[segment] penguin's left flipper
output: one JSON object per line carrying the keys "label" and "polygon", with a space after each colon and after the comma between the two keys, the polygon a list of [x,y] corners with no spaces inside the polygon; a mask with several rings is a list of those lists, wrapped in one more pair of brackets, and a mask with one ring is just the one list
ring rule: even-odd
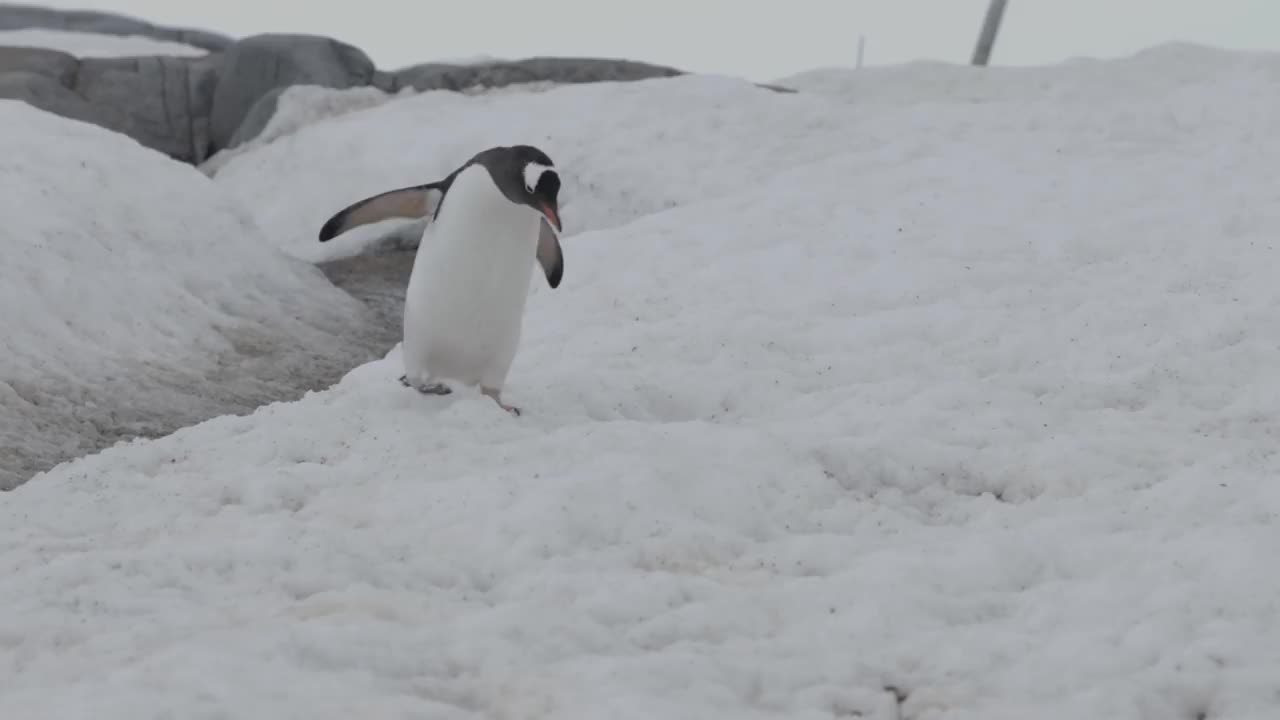
{"label": "penguin's left flipper", "polygon": [[416,384],[412,383],[408,380],[407,375],[403,375],[398,379],[402,385],[413,388],[424,394],[445,395],[452,393],[452,389],[443,383],[435,382],[437,383]]}
{"label": "penguin's left flipper", "polygon": [[326,221],[318,233],[318,242],[326,242],[356,227],[393,218],[415,219],[433,217],[440,204],[448,184],[444,181],[396,189],[358,200],[337,212]]}

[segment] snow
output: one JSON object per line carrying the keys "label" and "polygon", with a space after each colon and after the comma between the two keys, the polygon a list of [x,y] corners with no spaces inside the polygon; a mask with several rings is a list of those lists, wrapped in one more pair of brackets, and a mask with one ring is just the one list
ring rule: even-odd
{"label": "snow", "polygon": [[[248,154],[312,124],[358,111],[377,107],[395,100],[412,96],[419,92],[407,86],[392,94],[371,86],[339,89],[308,85],[296,85],[286,89],[279,97],[276,110],[267,125],[256,137],[233,148],[221,150],[202,164],[199,169],[213,177],[234,158]],[[552,82],[529,82],[497,87],[474,86],[458,91],[465,95],[489,94],[498,95],[544,92],[560,85]]]}
{"label": "snow", "polygon": [[298,377],[368,356],[347,347],[365,318],[364,308],[328,283],[316,269],[272,249],[250,216],[228,201],[218,187],[195,170],[145,148],[124,136],[5,100],[0,103],[0,178],[7,189],[0,197],[0,244],[4,258],[0,271],[0,409],[0,487],[12,487],[36,470],[132,434],[161,432],[280,396]]}
{"label": "snow", "polygon": [[[316,258],[314,231],[333,210],[367,193],[434,178],[486,143],[534,141],[553,157],[564,179],[566,278],[555,292],[535,278],[520,352],[503,397],[525,411],[515,419],[476,392],[424,397],[398,385],[399,352],[356,368],[329,390],[100,452],[36,478],[0,503],[0,717],[138,716],[508,718],[915,718],[919,720],[1272,718],[1280,685],[1280,576],[1272,571],[1280,498],[1277,253],[1280,224],[1280,58],[1172,47],[1109,63],[1085,77],[1074,63],[1008,91],[1029,76],[995,71],[977,98],[847,95],[867,75],[826,76],[828,92],[774,94],[731,79],[703,77],[566,87],[540,94],[471,97],[429,92],[323,121],[231,160],[214,178],[291,255]],[[895,82],[937,86],[939,67],[901,69]]]}
{"label": "snow", "polygon": [[[564,178],[561,209],[565,220],[580,230],[614,226],[660,210],[742,188],[744,175],[766,177],[777,169],[779,157],[797,164],[826,157],[832,139],[844,133],[832,112],[853,119],[855,112],[819,98],[784,96],[739,81],[692,77],[563,87],[552,91],[468,96],[446,91],[424,92],[373,108],[318,122],[258,150],[231,159],[218,170],[213,179],[253,212],[268,235],[290,254],[316,262],[361,252],[386,229],[381,226],[361,228],[323,245],[316,242],[316,232],[328,215],[352,201],[388,189],[441,178],[481,147],[525,140],[550,149],[557,166],[579,168]],[[681,161],[679,175],[652,159],[655,150],[686,156],[692,141],[700,148],[695,159]],[[655,102],[681,107],[681,116],[657,122],[652,118]],[[282,198],[272,192],[282,171],[290,177],[290,193]],[[761,137],[760,120],[751,113],[766,113],[777,132]],[[591,161],[591,157],[610,157],[608,162]]]}
{"label": "snow", "polygon": [[983,68],[923,61],[902,65],[866,67],[855,71],[844,68],[820,68],[772,81],[776,84],[809,93],[820,94],[852,101],[888,105],[975,103],[1039,99],[1061,102],[1111,102],[1123,97],[1132,100],[1156,99],[1178,89],[1230,75],[1235,69],[1265,71],[1272,64],[1265,54],[1227,53],[1191,43],[1178,43],[1147,49],[1124,61],[1080,59],[1054,66],[992,67]]}
{"label": "snow", "polygon": [[290,135],[311,124],[350,113],[379,106],[395,99],[413,94],[413,90],[408,88],[394,95],[371,86],[337,89],[311,85],[295,85],[285,89],[278,98],[276,110],[267,124],[256,137],[233,148],[220,151],[203,163],[200,169],[212,177],[233,158],[252,152],[281,138]]}
{"label": "snow", "polygon": [[125,36],[83,32],[29,28],[25,29],[0,31],[0,46],[16,46],[46,48],[61,51],[81,58],[96,57],[120,57],[158,55],[173,56],[202,56],[207,54],[206,50],[180,43],[160,40],[144,36]]}

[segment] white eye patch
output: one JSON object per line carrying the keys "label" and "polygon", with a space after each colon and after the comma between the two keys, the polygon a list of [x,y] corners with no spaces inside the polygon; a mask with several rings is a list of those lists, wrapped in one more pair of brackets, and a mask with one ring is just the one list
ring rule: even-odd
{"label": "white eye patch", "polygon": [[536,189],[538,181],[544,173],[550,170],[555,170],[551,167],[540,163],[532,162],[525,166],[523,173],[526,190],[531,193]]}

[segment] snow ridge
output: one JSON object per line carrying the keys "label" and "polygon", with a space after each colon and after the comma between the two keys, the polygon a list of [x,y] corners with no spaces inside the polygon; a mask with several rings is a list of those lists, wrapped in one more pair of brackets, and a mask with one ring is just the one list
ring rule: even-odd
{"label": "snow ridge", "polygon": [[[564,178],[567,274],[557,291],[535,282],[507,397],[526,411],[514,419],[476,392],[426,397],[398,386],[398,352],[352,369],[335,387],[241,417],[220,417],[157,440],[125,444],[59,467],[0,502],[0,717],[135,717],[167,714],[254,717],[893,719],[1272,718],[1280,672],[1279,576],[1271,568],[1280,498],[1277,262],[1280,58],[1171,48],[1080,78],[1077,65],[1039,71],[1042,84],[993,90],[982,102],[770,93],[727,78],[690,77],[504,96],[415,95],[317,123],[228,161],[213,182],[247,208],[281,250],[315,260],[314,228],[335,209],[367,193],[435,178],[485,143],[533,142],[549,152]],[[935,83],[933,68],[902,69],[900,82]]]}

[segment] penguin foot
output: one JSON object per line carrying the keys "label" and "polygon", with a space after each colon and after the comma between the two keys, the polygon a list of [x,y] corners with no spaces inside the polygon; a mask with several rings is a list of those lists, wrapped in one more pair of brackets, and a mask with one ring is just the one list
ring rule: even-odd
{"label": "penguin foot", "polygon": [[504,410],[517,417],[521,415],[521,410],[517,407],[503,403],[500,398],[500,391],[481,387],[482,393],[492,399]]}
{"label": "penguin foot", "polygon": [[410,382],[405,374],[398,379],[402,385],[415,389],[424,394],[441,395],[447,395],[452,393],[452,389],[443,383],[438,382],[418,384]]}

